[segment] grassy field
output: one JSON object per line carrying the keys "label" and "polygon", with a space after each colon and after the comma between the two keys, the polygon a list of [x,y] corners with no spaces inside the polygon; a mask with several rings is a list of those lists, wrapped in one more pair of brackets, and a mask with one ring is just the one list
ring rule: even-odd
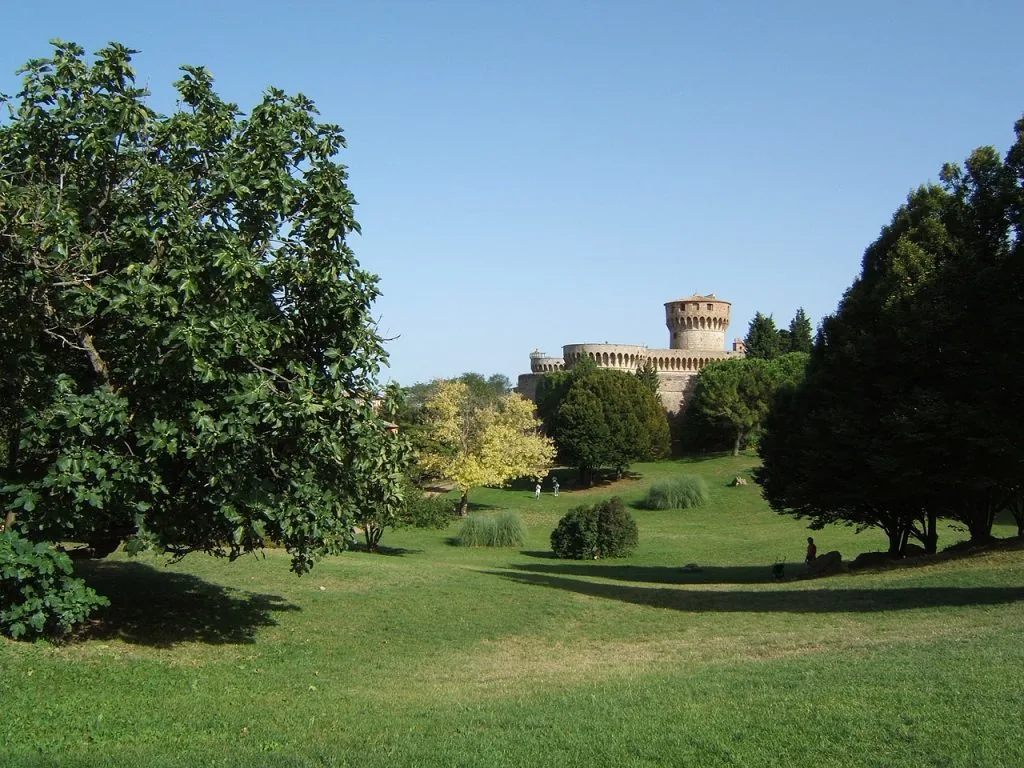
{"label": "grassy field", "polygon": [[[88,566],[88,579],[116,603],[86,640],[61,647],[0,641],[0,763],[7,765],[113,766],[256,765],[403,766],[1024,766],[1024,688],[1019,681],[1024,662],[1024,554],[1010,550],[923,566],[813,580],[800,579],[806,528],[769,512],[754,487],[728,488],[726,481],[753,468],[753,457],[637,465],[637,477],[606,487],[534,498],[528,487],[473,492],[477,509],[519,508],[530,536],[523,550],[465,549],[447,543],[458,530],[388,532],[383,539],[391,554],[349,553],[320,564],[305,578],[291,576],[283,552],[231,563],[195,556],[171,567],[158,558],[114,558]],[[695,511],[635,512],[641,547],[627,560],[577,562],[550,560],[548,537],[560,515],[573,505],[616,493],[632,503],[653,483],[686,472],[704,475],[712,491],[709,505]],[[815,534],[820,553],[838,548],[846,558],[885,546],[880,535],[833,528]],[[787,580],[773,582],[769,566],[779,558],[787,561]],[[957,540],[956,532],[944,531],[941,546]],[[695,562],[700,572],[679,570]]]}

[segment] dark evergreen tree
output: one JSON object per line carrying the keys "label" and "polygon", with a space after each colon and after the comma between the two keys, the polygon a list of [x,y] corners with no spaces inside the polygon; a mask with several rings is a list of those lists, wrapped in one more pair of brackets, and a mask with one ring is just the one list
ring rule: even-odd
{"label": "dark evergreen tree", "polygon": [[788,347],[786,351],[791,352],[796,352],[809,353],[813,345],[813,335],[811,323],[802,307],[797,310],[794,317],[790,323],[787,335],[788,339]]}
{"label": "dark evergreen tree", "polygon": [[747,334],[745,338],[746,356],[750,358],[769,360],[773,359],[780,354],[780,343],[779,334],[771,315],[764,316],[761,312],[757,312],[749,325]]}

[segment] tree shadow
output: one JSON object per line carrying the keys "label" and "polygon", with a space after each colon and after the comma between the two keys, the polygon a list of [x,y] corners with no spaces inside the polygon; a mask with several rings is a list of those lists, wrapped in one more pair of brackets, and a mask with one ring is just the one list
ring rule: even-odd
{"label": "tree shadow", "polygon": [[752,591],[691,590],[674,588],[655,588],[594,582],[539,573],[487,571],[492,575],[525,585],[564,590],[573,593],[647,606],[693,613],[711,612],[794,613],[865,613],[926,608],[1007,604],[1024,600],[1024,587],[904,587],[891,589],[845,588],[830,588],[810,590],[774,590]]}
{"label": "tree shadow", "polygon": [[[611,485],[620,480],[634,480],[641,479],[644,475],[628,470],[624,471],[621,476],[617,476],[614,470],[605,470],[595,471],[590,479],[589,484],[581,478],[578,471],[574,468],[559,467],[551,470],[542,482],[542,492],[546,495],[552,491],[551,477],[557,478],[561,492],[570,492],[576,490],[590,490]],[[536,482],[534,478],[525,477],[511,481],[506,487],[512,490],[528,492],[532,494],[535,489]]]}
{"label": "tree shadow", "polygon": [[349,547],[349,552],[356,552],[366,554],[399,557],[415,554],[420,554],[424,551],[421,549],[411,549],[400,547],[391,547],[384,545],[378,544],[375,550],[369,550],[366,545],[365,541],[360,542],[356,542]]}
{"label": "tree shadow", "polygon": [[208,582],[189,574],[158,569],[138,562],[110,561],[89,561],[78,564],[75,572],[100,594],[109,598],[111,605],[101,610],[78,636],[83,639],[118,639],[128,643],[167,649],[182,641],[212,644],[254,644],[258,628],[278,625],[273,613],[301,610],[280,596],[233,589]]}
{"label": "tree shadow", "polygon": [[[603,563],[590,561],[572,561],[558,560],[552,564],[514,564],[510,567],[521,572],[540,574],[592,577],[620,581],[665,584],[745,584],[777,582],[770,564],[751,566],[700,566],[695,569],[683,567],[651,566]],[[802,566],[790,565],[790,576],[805,575],[807,569]],[[529,556],[555,559],[552,552],[522,552]]]}

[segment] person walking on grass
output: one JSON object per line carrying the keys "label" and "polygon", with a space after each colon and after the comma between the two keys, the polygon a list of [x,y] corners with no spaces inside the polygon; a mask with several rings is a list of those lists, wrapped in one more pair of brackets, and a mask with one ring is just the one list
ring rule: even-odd
{"label": "person walking on grass", "polygon": [[816,546],[812,537],[808,537],[807,542],[807,549],[805,561],[807,565],[811,565],[816,558]]}
{"label": "person walking on grass", "polygon": [[541,482],[538,480],[535,487],[535,494],[534,498],[539,499],[541,495]]}
{"label": "person walking on grass", "polygon": [[553,492],[553,496],[558,497],[559,495],[559,483],[557,477],[552,477]]}

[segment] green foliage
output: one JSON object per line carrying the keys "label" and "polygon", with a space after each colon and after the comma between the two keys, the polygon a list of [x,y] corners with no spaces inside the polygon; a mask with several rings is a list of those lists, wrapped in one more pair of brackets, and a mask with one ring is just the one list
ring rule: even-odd
{"label": "green foliage", "polygon": [[668,455],[670,445],[667,417],[658,399],[637,377],[618,371],[599,369],[579,377],[572,381],[558,409],[554,437],[562,460],[578,468],[585,480],[598,468],[610,467],[621,473],[634,461]]}
{"label": "green foliage", "polygon": [[567,559],[596,559],[626,557],[638,544],[637,523],[617,496],[590,506],[583,505],[574,508],[561,518],[551,537],[551,546],[556,557]]}
{"label": "green foliage", "polygon": [[187,65],[175,84],[179,109],[164,117],[146,106],[146,90],[136,85],[129,49],[112,43],[89,61],[75,44],[56,42],[52,58],[34,60],[25,67],[23,91],[6,103],[10,116],[0,127],[0,291],[0,345],[5,355],[0,380],[4,445],[17,446],[0,472],[0,502],[17,512],[20,529],[32,538],[110,543],[127,538],[133,551],[152,546],[178,553],[204,551],[236,557],[274,538],[286,545],[297,573],[307,571],[318,556],[342,549],[356,511],[397,495],[399,447],[375,407],[380,388],[375,378],[386,358],[370,307],[379,294],[377,277],[361,268],[345,240],[357,227],[345,167],[336,159],[345,142],[339,126],[319,122],[311,100],[270,88],[247,116],[217,96],[207,70]]}
{"label": "green foliage", "polygon": [[[407,474],[397,480],[398,493],[386,496],[379,494],[357,511],[353,517],[355,523],[362,531],[367,551],[376,551],[385,530],[409,527],[442,529],[452,521],[455,508],[445,496],[428,496]],[[410,463],[408,455],[391,459],[403,465]],[[405,445],[396,442],[397,447]]]}
{"label": "green foliage", "polygon": [[648,359],[634,372],[637,378],[653,395],[657,396],[660,388],[660,378],[658,374],[656,366],[652,360]]}
{"label": "green foliage", "polygon": [[772,316],[757,312],[750,322],[745,340],[746,354],[747,358],[771,360],[783,353],[779,334]]}
{"label": "green foliage", "polygon": [[757,358],[734,359],[714,362],[705,367],[699,374],[684,426],[692,431],[702,429],[708,433],[703,437],[690,438],[693,442],[707,444],[719,438],[721,427],[728,427],[731,433],[733,455],[737,455],[745,441],[757,436],[764,422],[773,399],[782,387],[793,386],[802,379],[809,356],[801,353],[790,353],[769,361]]}
{"label": "green foliage", "polygon": [[92,614],[98,607],[109,605],[109,601],[84,584],[83,580],[72,577],[72,564],[68,555],[45,543],[34,543],[12,530],[0,530],[0,632],[14,639],[59,638],[69,633]]}
{"label": "green foliage", "polygon": [[421,528],[443,529],[454,520],[455,512],[455,506],[451,499],[444,495],[428,495],[421,489],[411,483],[404,495],[405,505],[403,513],[400,518],[401,524]]}
{"label": "green foliage", "polygon": [[788,333],[788,345],[784,352],[810,353],[813,345],[813,334],[811,324],[802,306],[797,311],[789,326]]}
{"label": "green foliage", "polygon": [[640,503],[641,508],[653,510],[683,509],[702,506],[708,502],[708,486],[702,477],[691,475],[685,475],[668,483],[661,483],[653,485]]}
{"label": "green foliage", "polygon": [[1024,282],[1024,186],[1024,122],[1016,124],[1017,140],[1003,160],[990,146],[973,152],[964,166],[944,166],[941,186],[925,185],[911,193],[876,240],[865,251],[860,275],[847,291],[836,314],[823,322],[803,384],[781,396],[770,414],[760,450],[764,465],[759,475],[766,499],[780,512],[808,519],[813,528],[837,522],[859,528],[878,527],[887,534],[891,554],[902,554],[910,538],[919,540],[927,551],[936,551],[939,519],[946,517],[963,525],[976,542],[988,540],[996,515],[1021,494],[1024,451],[1020,438],[1024,423],[1015,388],[1006,384],[1024,377],[1024,353],[1018,344],[984,343],[977,335],[978,328],[1016,328],[1024,319],[1020,287]]}
{"label": "green foliage", "polygon": [[472,514],[465,518],[456,540],[460,546],[475,547],[522,547],[526,540],[526,532],[519,515],[512,510],[504,510],[497,515]]}

